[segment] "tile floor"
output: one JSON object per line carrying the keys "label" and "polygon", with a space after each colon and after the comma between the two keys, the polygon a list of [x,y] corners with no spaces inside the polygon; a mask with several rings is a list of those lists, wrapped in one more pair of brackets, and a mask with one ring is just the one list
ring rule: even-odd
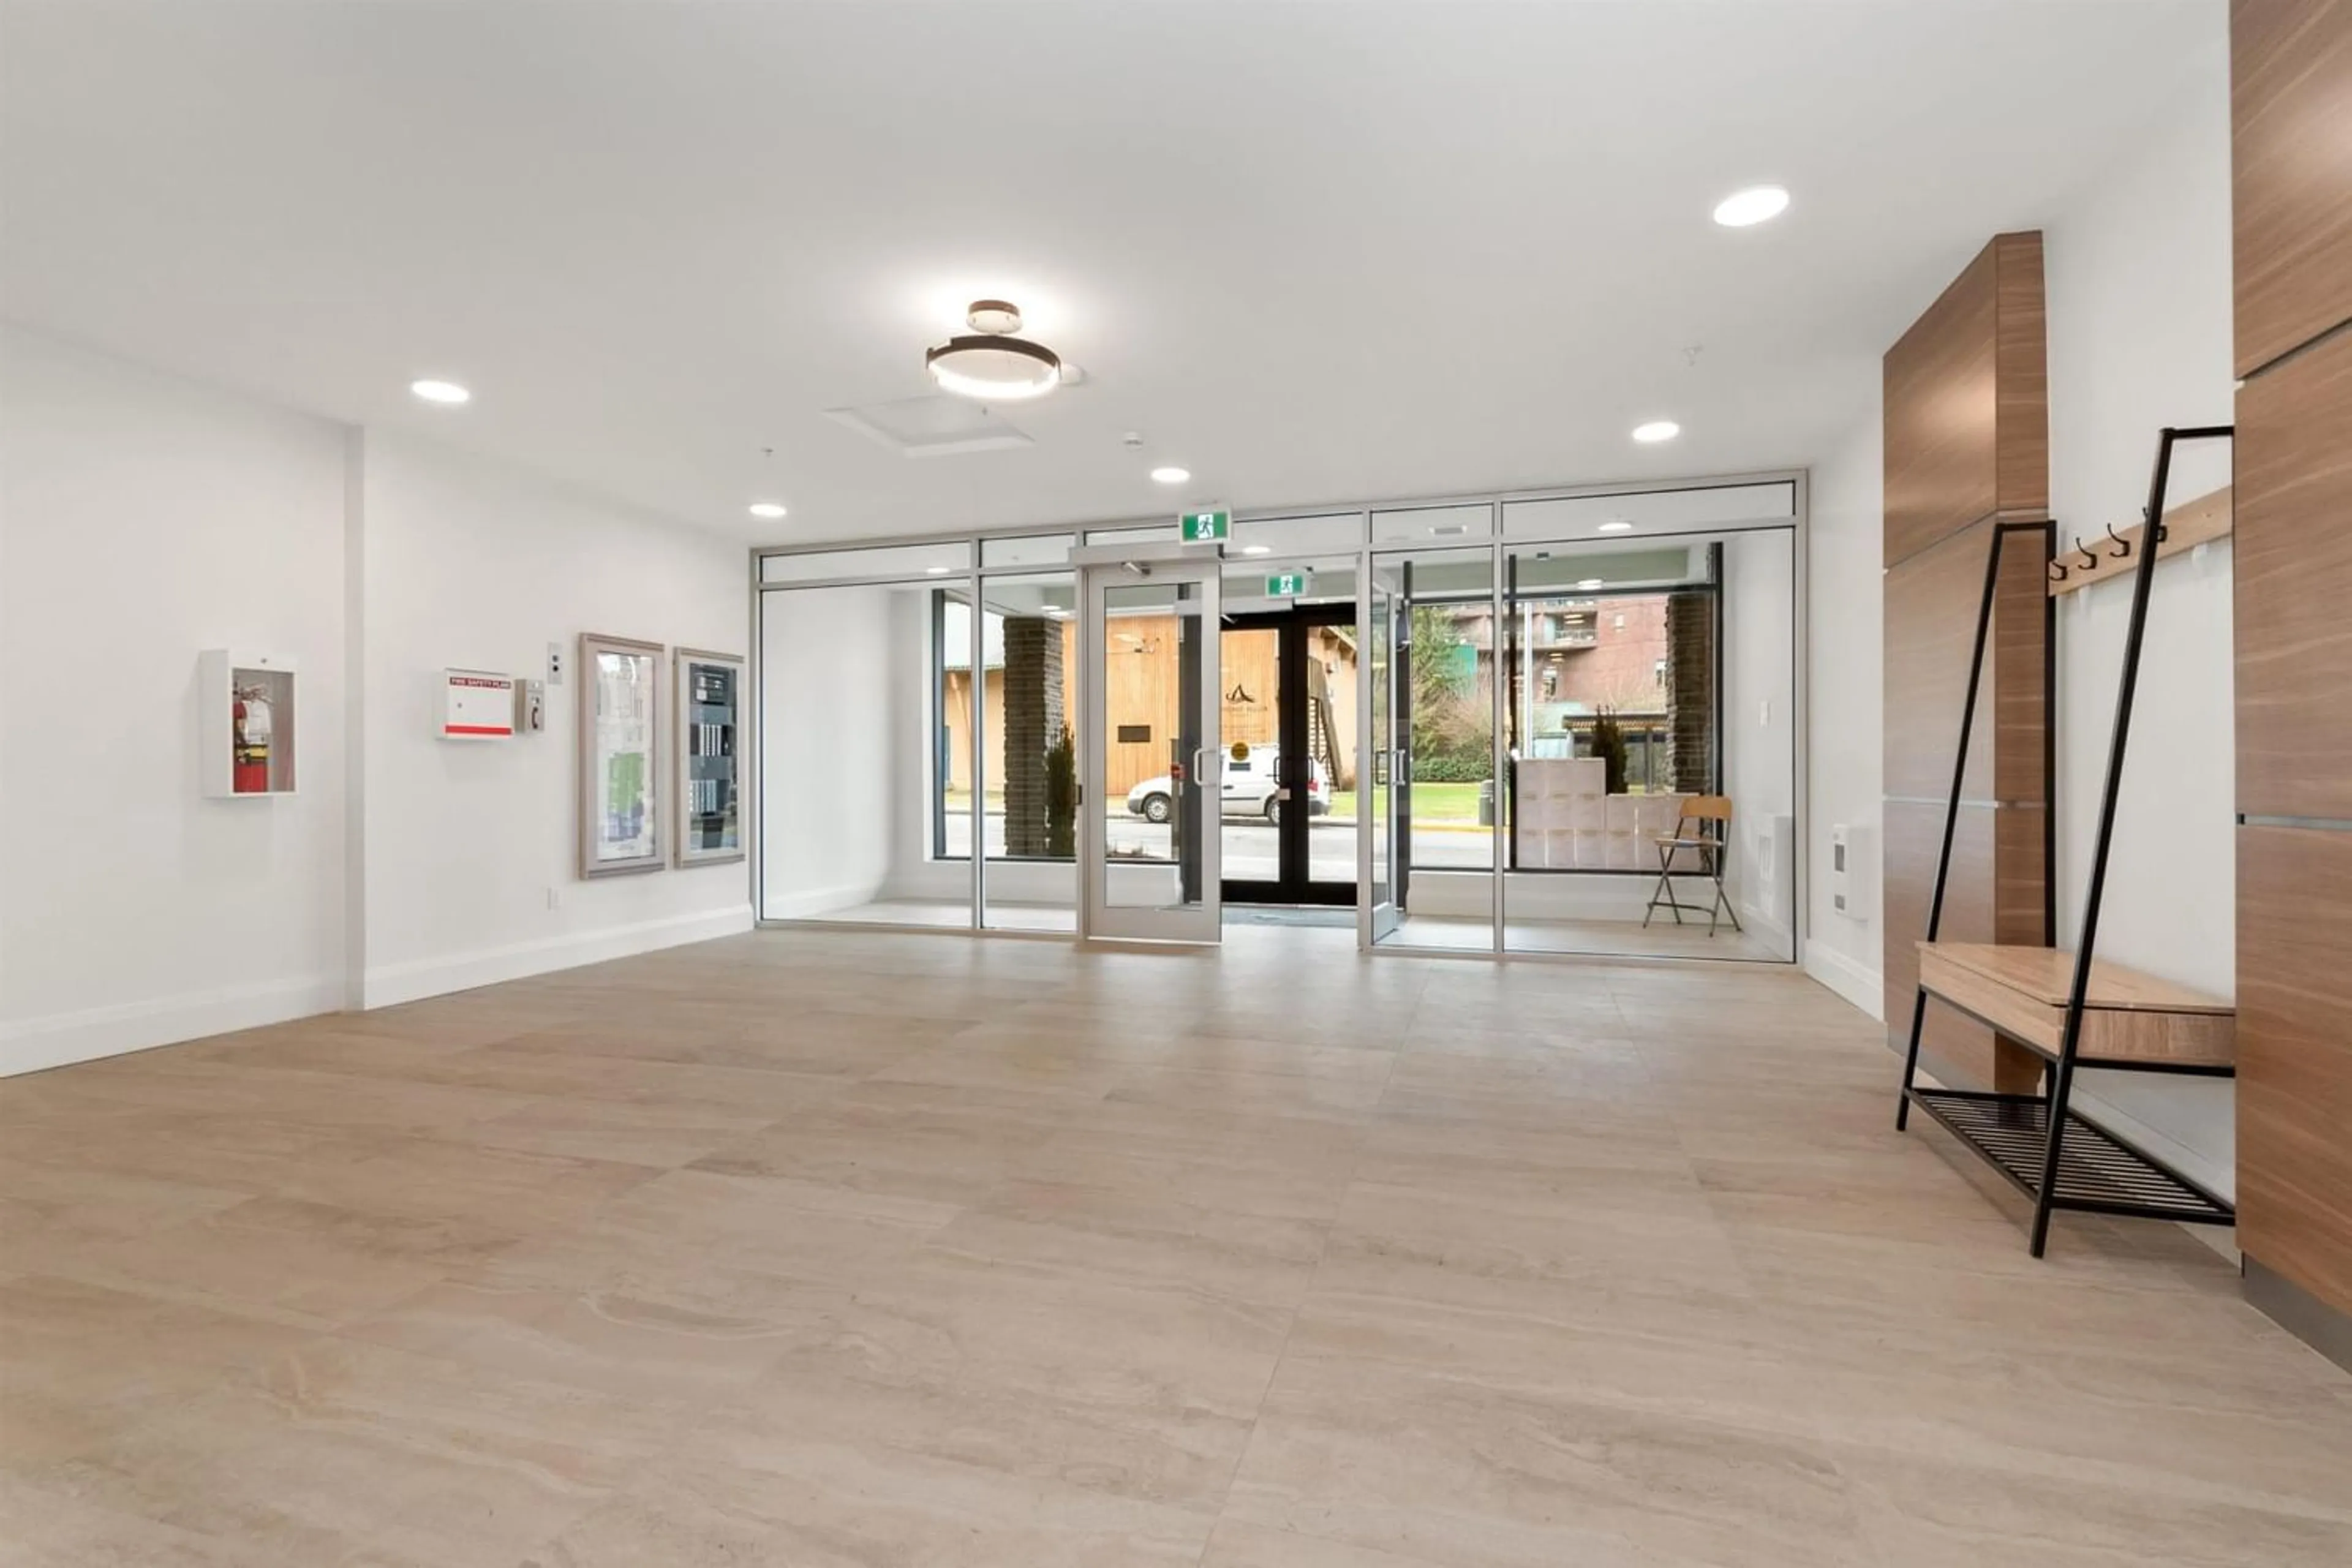
{"label": "tile floor", "polygon": [[1076,951],[1062,943],[815,931],[761,933],[370,1014],[310,1020],[0,1083],[0,1562],[42,1568],[744,1568],[747,1564],[1279,1568],[2336,1564],[2352,1562],[2352,1382],[2241,1303],[2231,1267],[2174,1226],[2062,1216],[2048,1262],[2026,1258],[2017,1202],[1935,1132],[1891,1130],[1894,1063],[1866,1019],[1789,970],[1360,958],[1347,931],[1251,928],[1217,954]]}

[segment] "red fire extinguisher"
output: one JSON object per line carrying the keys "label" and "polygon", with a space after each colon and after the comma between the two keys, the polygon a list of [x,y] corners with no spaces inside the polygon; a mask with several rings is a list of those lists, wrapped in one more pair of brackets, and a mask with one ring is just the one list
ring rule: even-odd
{"label": "red fire extinguisher", "polygon": [[262,688],[239,688],[233,708],[233,791],[237,794],[269,792],[269,750],[272,730],[271,709]]}

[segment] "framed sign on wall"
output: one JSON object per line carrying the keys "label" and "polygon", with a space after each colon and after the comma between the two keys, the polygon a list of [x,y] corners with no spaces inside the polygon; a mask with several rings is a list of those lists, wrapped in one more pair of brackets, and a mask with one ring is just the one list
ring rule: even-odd
{"label": "framed sign on wall", "polygon": [[581,760],[579,813],[581,835],[581,876],[588,878],[663,869],[666,862],[660,798],[662,647],[659,644],[583,633],[579,642]]}
{"label": "framed sign on wall", "polygon": [[676,686],[676,734],[672,750],[677,831],[676,858],[680,867],[743,860],[740,723],[745,660],[738,656],[678,647],[673,654]]}

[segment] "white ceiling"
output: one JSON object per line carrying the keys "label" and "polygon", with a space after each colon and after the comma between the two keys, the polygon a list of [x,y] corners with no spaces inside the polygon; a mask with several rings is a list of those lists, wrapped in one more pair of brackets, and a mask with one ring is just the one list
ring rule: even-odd
{"label": "white ceiling", "polygon": [[[1885,344],[1993,231],[2043,223],[2222,37],[2222,0],[1900,0],[1830,4],[1148,3],[742,4],[5,3],[0,54],[0,306],[15,320],[341,419],[428,431],[679,519],[770,542],[1162,514],[1185,499],[1251,507],[1752,469],[1811,462],[1864,413]],[[821,413],[925,392],[921,353],[978,294],[1010,296],[1088,382],[1007,414],[1036,440],[1020,450],[909,460]],[[1794,191],[1787,216],[1748,232],[1709,222],[1717,197],[1761,179]],[[470,407],[431,410],[404,390],[428,374],[470,384]],[[1680,441],[1641,448],[1625,432],[1657,416],[1684,424]],[[1194,470],[1181,494],[1144,478],[1157,461]],[[766,495],[792,505],[782,524],[744,515]]]}

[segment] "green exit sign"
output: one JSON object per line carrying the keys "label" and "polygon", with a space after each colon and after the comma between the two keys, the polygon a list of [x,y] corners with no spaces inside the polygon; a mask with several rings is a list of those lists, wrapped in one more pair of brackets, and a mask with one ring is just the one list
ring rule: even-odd
{"label": "green exit sign", "polygon": [[1181,514],[1182,538],[1185,542],[1223,542],[1230,536],[1230,513],[1224,510]]}
{"label": "green exit sign", "polygon": [[1265,596],[1269,598],[1299,597],[1308,593],[1308,574],[1303,571],[1294,571],[1268,574],[1265,580]]}

